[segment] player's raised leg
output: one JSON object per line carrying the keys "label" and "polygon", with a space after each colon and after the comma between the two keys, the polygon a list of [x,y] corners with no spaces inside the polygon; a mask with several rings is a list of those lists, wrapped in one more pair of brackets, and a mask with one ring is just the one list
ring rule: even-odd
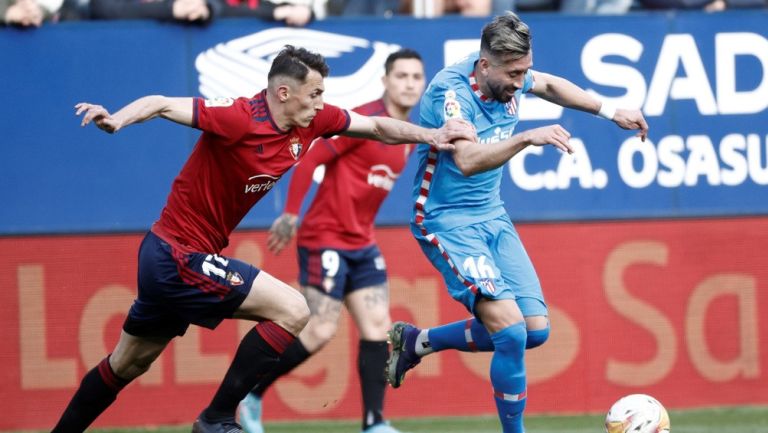
{"label": "player's raised leg", "polygon": [[153,361],[158,357],[171,339],[162,337],[156,338],[142,338],[133,336],[122,330],[118,344],[112,353],[106,357],[95,367],[85,375],[78,389],[52,432],[61,433],[82,432],[105,410],[114,402],[118,394],[128,383],[148,370]]}
{"label": "player's raised leg", "polygon": [[337,331],[342,304],[341,300],[333,298],[320,289],[313,287],[304,287],[303,290],[310,313],[310,318],[306,326],[301,332],[299,336],[285,351],[281,357],[279,365],[257,383],[240,405],[240,421],[244,429],[249,433],[260,433],[264,431],[261,420],[261,401],[265,393],[277,379],[295,369],[330,341]]}
{"label": "player's raised leg", "polygon": [[239,403],[256,384],[278,365],[281,356],[308,322],[309,310],[303,297],[298,291],[276,279],[262,270],[255,279],[247,296],[235,313],[233,317],[260,321],[257,325],[243,337],[227,373],[208,407],[199,416],[193,427],[194,433],[223,433],[241,430],[235,422],[235,414]]}

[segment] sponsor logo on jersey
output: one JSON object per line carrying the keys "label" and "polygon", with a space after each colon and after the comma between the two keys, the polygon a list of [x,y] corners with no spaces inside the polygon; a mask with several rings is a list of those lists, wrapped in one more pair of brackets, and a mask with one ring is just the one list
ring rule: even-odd
{"label": "sponsor logo on jersey", "polygon": [[291,154],[294,159],[298,159],[300,154],[303,147],[303,144],[300,142],[298,137],[292,137],[289,144],[288,148]]}
{"label": "sponsor logo on jersey", "polygon": [[395,180],[398,178],[399,174],[393,172],[393,170],[388,166],[384,164],[378,164],[373,166],[372,166],[368,174],[367,181],[369,185],[389,191],[391,191],[394,185]]}
{"label": "sponsor logo on jersey", "polygon": [[399,49],[400,45],[328,32],[308,29],[284,28],[272,28],[217,44],[198,54],[195,60],[195,66],[199,74],[199,92],[205,97],[254,95],[267,86],[267,75],[273,59],[286,44],[302,47],[321,54],[327,59],[350,57],[357,65],[346,75],[330,76],[325,79],[324,101],[343,107],[354,107],[365,101],[378,99],[384,90],[380,77],[384,75],[384,63],[389,54]]}
{"label": "sponsor logo on jersey", "polygon": [[445,94],[444,107],[444,116],[446,120],[448,119],[461,118],[461,107],[459,102],[456,98],[456,92],[453,90],[447,90]]}
{"label": "sponsor logo on jersey", "polygon": [[248,179],[249,183],[246,184],[244,193],[265,193],[272,189],[276,183],[279,177],[263,174],[259,175],[253,176]]}
{"label": "sponsor logo on jersey", "polygon": [[235,100],[229,97],[217,97],[209,99],[205,99],[204,102],[205,107],[228,107],[233,104]]}

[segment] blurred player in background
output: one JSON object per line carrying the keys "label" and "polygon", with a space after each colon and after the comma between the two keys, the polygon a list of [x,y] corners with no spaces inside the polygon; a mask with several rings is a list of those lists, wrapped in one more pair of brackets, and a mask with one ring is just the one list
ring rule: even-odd
{"label": "blurred player in background", "polygon": [[[299,228],[297,242],[301,286],[310,308],[310,320],[299,336],[284,352],[281,364],[251,392],[241,405],[240,420],[245,430],[251,433],[261,433],[261,400],[264,393],[275,380],[291,371],[323,347],[336,333],[342,305],[346,305],[356,324],[360,334],[358,366],[363,402],[362,430],[366,433],[397,433],[395,429],[384,421],[382,412],[386,382],[383,373],[388,356],[387,331],[391,325],[386,268],[374,236],[374,219],[380,207],[406,163],[414,145],[389,146],[373,139],[339,137],[315,142],[292,176],[285,211],[273,224],[268,242],[269,249],[277,255],[294,236],[302,201],[310,187],[314,170],[320,165],[325,165],[324,178]],[[420,55],[412,50],[402,49],[391,54],[386,60],[383,81],[385,92],[382,98],[357,107],[354,111],[365,115],[386,116],[407,121],[411,110],[418,102],[425,85],[424,67]]]}
{"label": "blurred player in background", "polygon": [[611,108],[565,79],[534,70],[529,27],[511,12],[493,19],[482,31],[480,51],[438,73],[429,86],[421,104],[420,112],[422,125],[434,127],[456,117],[473,122],[478,132],[479,142],[457,141],[453,152],[424,147],[418,149],[419,165],[413,191],[415,204],[411,228],[423,251],[442,275],[452,297],[463,304],[474,315],[472,319],[423,330],[402,322],[397,322],[389,333],[393,347],[387,367],[387,378],[393,387],[400,387],[407,370],[415,366],[427,354],[446,349],[466,351],[494,351],[490,368],[490,379],[499,416],[505,433],[520,433],[524,431],[522,416],[527,394],[524,350],[544,344],[549,334],[548,312],[537,275],[500,198],[499,189],[505,163],[528,146],[552,145],[571,154],[570,134],[558,124],[512,134],[518,120],[519,101],[523,93],[529,92],[555,104],[595,114],[611,120],[623,129],[639,129],[638,136],[645,140],[648,127],[640,111]]}
{"label": "blurred player in background", "polygon": [[269,72],[267,88],[253,97],[210,99],[149,96],[138,99],[113,114],[98,104],[77,103],[76,115],[83,115],[81,126],[91,123],[111,134],[133,124],[159,117],[204,131],[173,185],[164,210],[140,246],[138,265],[138,295],[129,312],[115,350],[86,374],[53,432],[82,432],[109,406],[128,383],[145,372],[173,338],[184,334],[190,323],[213,329],[225,318],[238,318],[260,322],[243,337],[222,383],[210,403],[193,424],[193,433],[236,433],[242,431],[235,421],[236,407],[249,391],[281,361],[282,354],[308,322],[310,312],[301,293],[250,264],[218,255],[227,245],[229,235],[250,208],[274,186],[275,182],[305,154],[312,140],[344,133],[398,144],[424,140],[441,147],[459,136],[475,139],[474,131],[467,123],[457,122],[439,130],[430,130],[387,117],[367,117],[323,103],[324,79],[329,72],[323,56],[287,45],[274,59]]}

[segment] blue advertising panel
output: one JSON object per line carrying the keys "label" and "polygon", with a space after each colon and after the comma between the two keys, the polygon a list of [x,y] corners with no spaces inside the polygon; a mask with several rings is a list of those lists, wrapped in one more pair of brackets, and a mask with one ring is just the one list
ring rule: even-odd
{"label": "blue advertising panel", "polygon": [[[270,59],[287,42],[325,54],[332,71],[326,83],[328,102],[349,108],[380,97],[384,58],[398,46],[414,48],[423,55],[429,78],[444,66],[477,49],[484,20],[450,17],[438,19],[328,19],[301,29],[275,27],[253,20],[223,20],[203,29],[148,22],[64,23],[30,31],[0,29],[0,50],[3,54],[0,125],[3,153],[0,159],[0,234],[145,230],[157,217],[175,176],[195,142],[197,131],[163,121],[153,121],[108,135],[92,127],[81,129],[72,107],[79,101],[98,102],[112,111],[140,96],[151,94],[205,97],[251,95],[265,86]],[[530,148],[507,163],[502,196],[514,221],[531,221],[756,215],[768,213],[768,30],[768,14],[762,11],[720,13],[642,13],[612,17],[524,14],[534,34],[534,69],[565,77],[599,97],[621,107],[642,109],[652,129],[646,143],[608,121],[586,113],[566,110],[530,96],[522,99],[518,132],[558,122],[571,132],[576,154],[566,156],[551,148]],[[407,224],[411,210],[410,191],[416,164],[410,163],[379,214],[379,224]],[[288,175],[244,219],[242,227],[268,227],[282,209],[288,184]]]}

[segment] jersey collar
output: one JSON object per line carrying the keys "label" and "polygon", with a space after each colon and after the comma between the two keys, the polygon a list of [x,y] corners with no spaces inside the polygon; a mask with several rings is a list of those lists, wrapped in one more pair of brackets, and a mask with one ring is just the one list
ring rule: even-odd
{"label": "jersey collar", "polygon": [[473,70],[468,77],[470,86],[474,93],[480,100],[484,102],[488,102],[492,100],[491,98],[482,93],[477,82],[476,78],[476,74],[474,70]]}

